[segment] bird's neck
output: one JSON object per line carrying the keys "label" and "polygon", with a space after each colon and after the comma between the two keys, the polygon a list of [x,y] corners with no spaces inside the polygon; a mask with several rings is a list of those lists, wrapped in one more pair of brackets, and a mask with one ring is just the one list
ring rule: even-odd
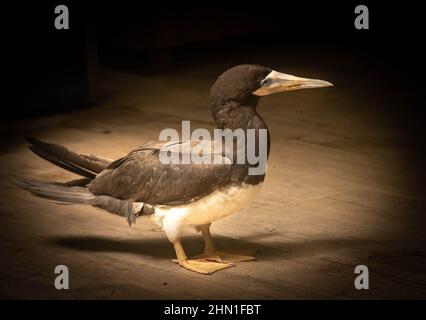
{"label": "bird's neck", "polygon": [[213,117],[219,129],[228,129],[235,130],[240,128],[243,129],[268,129],[266,124],[259,114],[257,113],[256,108],[259,97],[253,96],[243,102],[233,101],[212,101],[212,106],[211,108]]}
{"label": "bird's neck", "polygon": [[[270,137],[268,128],[265,122],[257,112],[256,107],[258,99],[253,100],[248,103],[243,103],[235,101],[229,101],[221,103],[212,103],[212,111],[213,117],[219,129],[231,129],[232,131],[243,128],[247,143],[247,129],[255,129],[255,144],[254,148],[256,155],[259,155],[260,143],[266,143],[260,140],[260,129],[266,129],[267,135],[266,157],[269,158],[270,146]],[[244,165],[234,165],[233,171],[237,181],[253,184],[257,184],[263,181],[265,174],[248,176],[248,171],[250,166],[247,161]],[[236,148],[234,151],[234,160],[236,157]]]}

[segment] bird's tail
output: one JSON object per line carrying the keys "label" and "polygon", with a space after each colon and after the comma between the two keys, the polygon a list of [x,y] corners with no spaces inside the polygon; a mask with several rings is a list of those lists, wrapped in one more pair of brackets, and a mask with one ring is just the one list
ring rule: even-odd
{"label": "bird's tail", "polygon": [[14,184],[21,188],[30,192],[38,196],[59,202],[63,203],[82,204],[90,204],[96,198],[86,187],[80,186],[70,186],[70,185],[52,182],[43,182],[31,179],[24,178],[20,177],[15,177]]}
{"label": "bird's tail", "polygon": [[108,165],[112,162],[111,160],[98,157],[91,155],[90,156],[84,155],[80,155],[62,146],[56,144],[46,143],[32,137],[27,137],[25,138],[30,144],[29,149],[42,158],[60,167],[69,171],[88,178],[93,179],[97,176],[96,175],[108,167]]}
{"label": "bird's tail", "polygon": [[23,189],[32,193],[37,196],[49,199],[58,202],[66,204],[86,204],[101,208],[109,212],[117,215],[126,217],[129,225],[136,222],[136,218],[141,215],[149,215],[155,212],[154,206],[141,202],[134,202],[131,200],[123,200],[103,195],[97,196],[91,193],[85,186],[88,179],[82,179],[67,183],[44,182],[20,177],[15,177],[14,184]]}

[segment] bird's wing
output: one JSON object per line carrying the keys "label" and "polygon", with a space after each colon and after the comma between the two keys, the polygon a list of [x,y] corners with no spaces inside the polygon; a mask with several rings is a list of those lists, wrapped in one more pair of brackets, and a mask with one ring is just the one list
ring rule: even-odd
{"label": "bird's wing", "polygon": [[[172,142],[156,141],[150,142],[131,152],[126,156],[113,162],[90,183],[89,190],[96,195],[106,195],[121,199],[130,199],[151,204],[161,204],[178,205],[192,201],[210,193],[217,188],[227,183],[231,176],[231,161],[222,152],[215,142],[204,140],[182,142]],[[182,161],[192,152],[196,152],[205,159],[210,158],[210,164],[205,161],[201,163],[164,163],[162,156],[167,154],[171,160],[173,158]]]}

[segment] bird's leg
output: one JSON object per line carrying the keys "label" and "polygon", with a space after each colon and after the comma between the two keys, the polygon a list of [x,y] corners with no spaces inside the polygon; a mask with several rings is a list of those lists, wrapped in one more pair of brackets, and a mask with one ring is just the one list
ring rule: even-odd
{"label": "bird's leg", "polygon": [[196,259],[212,261],[216,261],[222,263],[229,263],[257,260],[254,256],[258,250],[245,249],[247,250],[216,250],[214,245],[210,231],[210,224],[198,226],[197,227],[201,232],[205,242],[205,248],[203,253],[194,257]]}
{"label": "bird's leg", "polygon": [[227,268],[235,266],[234,264],[230,263],[220,263],[211,261],[203,260],[196,260],[188,259],[182,246],[180,240],[175,240],[173,243],[176,253],[177,258],[177,262],[183,267],[187,269],[198,273],[205,274],[211,274],[217,271]]}

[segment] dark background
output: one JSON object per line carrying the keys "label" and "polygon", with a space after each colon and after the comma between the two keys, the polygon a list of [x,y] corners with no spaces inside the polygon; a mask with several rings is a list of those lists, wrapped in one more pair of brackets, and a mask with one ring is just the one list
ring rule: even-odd
{"label": "dark background", "polygon": [[[146,73],[165,72],[186,63],[207,63],[212,60],[233,58],[247,52],[266,51],[288,51],[294,48],[303,49],[308,63],[310,54],[319,53],[331,59],[337,56],[367,65],[370,70],[390,85],[397,87],[401,94],[414,99],[409,110],[403,110],[424,117],[423,108],[416,108],[415,92],[422,88],[424,81],[420,79],[424,51],[421,47],[422,35],[422,15],[418,4],[406,2],[361,2],[357,1],[333,2],[280,1],[176,2],[92,2],[88,4],[67,1],[49,2],[36,2],[2,5],[2,23],[4,63],[8,70],[5,94],[10,96],[7,115],[3,114],[2,123],[20,118],[73,109],[81,102],[85,105],[89,97],[87,77],[88,56],[90,51],[101,67],[125,68],[129,70]],[[60,4],[68,5],[70,13],[70,30],[56,30],[54,26],[54,7]],[[355,16],[354,9],[357,4],[366,4],[370,12],[370,30],[356,30],[353,25]]]}
{"label": "dark background", "polygon": [[[389,99],[387,110],[379,110],[382,115],[398,119],[402,129],[419,148],[423,148],[425,132],[424,120],[426,115],[420,95],[425,82],[423,78],[424,62],[422,10],[416,2],[330,1],[273,1],[147,2],[131,1],[86,3],[74,1],[36,2],[2,5],[3,53],[7,54],[3,60],[6,70],[4,94],[7,102],[4,106],[1,122],[11,122],[30,117],[59,113],[89,107],[100,101],[106,94],[99,90],[99,69],[112,68],[143,74],[165,74],[189,64],[202,66],[212,61],[237,61],[275,66],[266,53],[286,53],[298,51],[291,59],[307,66],[313,58],[322,57],[323,69],[335,68],[333,62],[339,60],[339,66],[348,76],[347,82],[341,84],[372,92]],[[356,30],[354,26],[354,8],[359,4],[367,4],[370,14],[370,30]],[[61,3],[67,5],[70,13],[70,30],[56,30],[54,8]],[[247,53],[256,59],[245,60]]]}

